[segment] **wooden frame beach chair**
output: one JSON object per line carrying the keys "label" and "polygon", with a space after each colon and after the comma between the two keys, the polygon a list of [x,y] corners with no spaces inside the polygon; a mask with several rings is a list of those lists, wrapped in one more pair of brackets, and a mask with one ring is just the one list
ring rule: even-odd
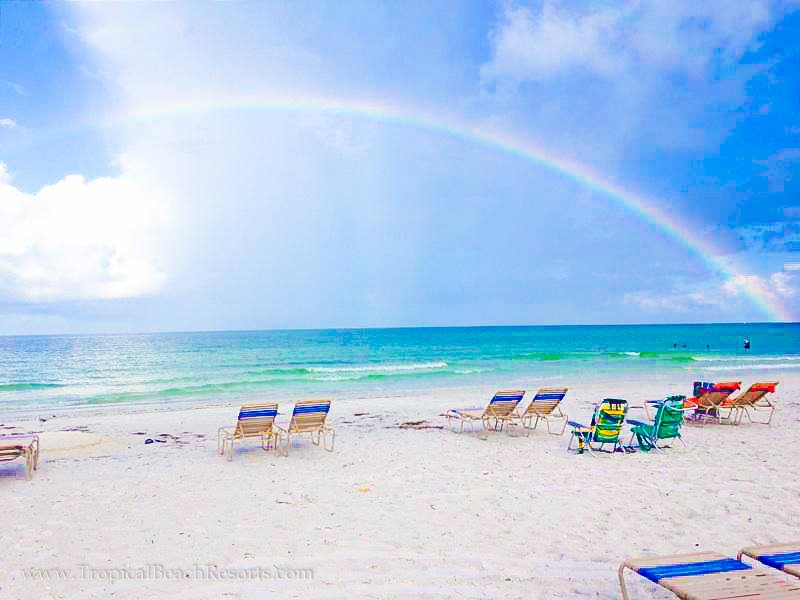
{"label": "wooden frame beach chair", "polygon": [[[485,408],[480,407],[451,409],[441,415],[447,418],[448,430],[463,434],[465,424],[469,424],[470,430],[474,432],[474,424],[480,423],[485,430],[502,430],[504,424],[511,423],[520,418],[516,411],[518,405],[524,397],[525,390],[501,390],[496,392]],[[460,426],[457,431],[452,427],[452,420],[458,421]]]}
{"label": "wooden frame beach chair", "polygon": [[648,403],[657,405],[657,411],[651,423],[630,419],[626,422],[631,426],[631,438],[629,444],[631,446],[635,438],[641,450],[648,451],[652,449],[663,453],[663,447],[659,445],[659,441],[677,439],[686,445],[682,437],[681,432],[685,412],[695,410],[691,408],[684,408],[685,396],[673,396],[661,401],[648,401]]}
{"label": "wooden frame beach chair", "polygon": [[800,598],[800,582],[795,584],[765,569],[761,569],[715,552],[703,552],[679,555],[628,559],[619,566],[618,575],[623,600],[630,600],[623,575],[626,568],[633,571],[654,583],[670,591],[682,600],[713,600],[732,599],[763,600],[787,600]]}
{"label": "wooden frame beach chair", "polygon": [[577,450],[581,453],[587,449],[591,455],[594,451],[593,444],[600,444],[598,450],[602,451],[606,444],[612,444],[612,454],[618,449],[627,452],[620,440],[628,409],[628,404],[627,400],[606,398],[595,407],[590,425],[586,426],[576,421],[568,421],[569,425],[573,428],[568,445],[568,450],[572,448],[573,441],[577,441]]}
{"label": "wooden frame beach chair", "polygon": [[218,432],[218,453],[224,455],[227,447],[228,453],[228,461],[232,461],[235,441],[255,437],[260,438],[263,450],[270,450],[277,449],[277,433],[275,429],[275,421],[278,411],[278,403],[256,403],[241,405],[236,425],[232,427],[219,427]]}
{"label": "wooden frame beach chair", "polygon": [[327,418],[331,404],[331,400],[302,400],[295,404],[290,422],[285,429],[278,425],[276,427],[280,435],[285,437],[283,455],[288,456],[292,434],[310,434],[311,440],[314,445],[320,445],[320,440],[325,450],[332,452],[334,448],[335,438],[335,430],[327,426]]}
{"label": "wooden frame beach chair", "polygon": [[791,575],[800,578],[800,541],[795,542],[771,545],[755,546],[744,548],[738,553],[737,557],[740,561],[743,556],[747,556],[763,564]]}
{"label": "wooden frame beach chair", "polygon": [[[776,406],[768,399],[768,394],[775,392],[775,389],[779,382],[758,382],[753,384],[746,390],[734,398],[729,398],[723,402],[722,407],[730,410],[733,414],[728,416],[733,419],[733,423],[737,425],[741,424],[743,417],[746,415],[750,423],[769,425],[773,416]],[[769,410],[769,415],[765,421],[755,420],[749,411],[757,412],[762,409]]]}
{"label": "wooden frame beach chair", "polygon": [[[718,423],[726,422],[731,423],[732,411],[725,407],[725,403],[733,393],[741,388],[741,381],[714,383],[707,387],[701,383],[700,393],[686,400],[684,404],[685,408],[695,408],[694,414],[690,419],[703,425],[709,420],[714,420]],[[727,416],[723,417],[723,410],[728,410]],[[695,383],[695,388],[698,389],[698,383]]]}
{"label": "wooden frame beach chair", "polygon": [[[520,417],[520,421],[524,429],[526,429],[528,435],[537,427],[539,420],[544,421],[548,432],[554,435],[562,435],[566,428],[568,417],[561,409],[560,405],[569,388],[541,388],[537,392],[525,411]],[[550,424],[550,420],[563,421],[560,431],[555,432],[551,431]]]}
{"label": "wooden frame beach chair", "polygon": [[35,434],[14,434],[10,435],[0,436],[0,462],[9,462],[19,458],[24,458],[26,463],[26,479],[30,481],[34,470],[38,470],[39,450],[39,437]]}

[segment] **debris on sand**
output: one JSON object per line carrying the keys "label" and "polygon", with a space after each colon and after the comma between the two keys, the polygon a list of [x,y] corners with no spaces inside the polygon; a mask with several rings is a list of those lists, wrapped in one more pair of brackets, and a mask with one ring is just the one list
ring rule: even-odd
{"label": "debris on sand", "polygon": [[434,429],[438,429],[440,430],[444,428],[442,425],[433,424],[426,420],[421,420],[417,421],[408,421],[400,423],[397,427],[400,429],[413,429],[417,430]]}

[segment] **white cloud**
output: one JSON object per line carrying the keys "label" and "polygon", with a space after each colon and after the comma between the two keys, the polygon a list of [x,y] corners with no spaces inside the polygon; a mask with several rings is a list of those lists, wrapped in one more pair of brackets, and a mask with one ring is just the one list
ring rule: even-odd
{"label": "white cloud", "polygon": [[3,127],[11,129],[16,129],[17,125],[16,121],[10,118],[0,118],[0,127]]}
{"label": "white cloud", "polygon": [[667,291],[661,292],[638,291],[625,293],[623,297],[623,303],[635,306],[650,312],[665,313],[690,313],[701,307],[727,310],[732,308],[731,303],[727,301],[718,294],[709,293],[702,291]]}
{"label": "white cloud", "polygon": [[17,94],[21,96],[26,96],[27,92],[24,87],[20,84],[15,82],[10,81],[6,81],[5,84]]}
{"label": "white cloud", "polygon": [[756,43],[757,36],[772,23],[774,15],[767,0],[732,1],[720,0],[692,3],[666,1],[645,3],[634,0],[592,6],[591,10],[578,10],[574,3],[557,0],[545,0],[539,11],[507,4],[500,24],[491,35],[493,57],[483,70],[484,77],[529,80],[548,79],[580,67],[601,76],[616,77],[621,71],[639,72],[656,68],[681,71],[693,78],[702,77],[711,64],[735,62]]}
{"label": "white cloud", "polygon": [[784,301],[795,297],[798,293],[798,286],[800,286],[800,278],[795,273],[788,271],[779,271],[766,276],[762,276],[751,274],[743,274],[732,277],[723,284],[723,290],[730,296],[737,297],[745,293],[751,293],[774,304],[780,304]]}
{"label": "white cloud", "polygon": [[48,301],[134,297],[156,291],[166,279],[156,261],[153,234],[165,221],[163,201],[159,196],[137,186],[125,175],[87,180],[80,175],[69,175],[52,185],[45,186],[35,194],[28,194],[13,186],[6,166],[0,161],[0,296],[10,299],[39,302]]}
{"label": "white cloud", "polygon": [[624,302],[651,312],[689,313],[701,307],[711,307],[730,313],[734,312],[742,301],[746,302],[749,297],[756,297],[774,306],[783,306],[788,301],[800,295],[800,268],[800,264],[789,264],[784,265],[784,270],[763,276],[752,274],[742,274],[731,277],[725,281],[706,285],[703,290],[695,290],[685,285],[673,286],[672,290],[662,292],[640,291],[625,293]]}
{"label": "white cloud", "polygon": [[494,59],[485,71],[494,76],[503,76],[545,78],[580,65],[602,74],[611,74],[621,67],[621,55],[610,52],[619,16],[611,12],[582,15],[570,14],[552,2],[546,2],[538,15],[523,7],[507,6],[503,25],[493,33]]}

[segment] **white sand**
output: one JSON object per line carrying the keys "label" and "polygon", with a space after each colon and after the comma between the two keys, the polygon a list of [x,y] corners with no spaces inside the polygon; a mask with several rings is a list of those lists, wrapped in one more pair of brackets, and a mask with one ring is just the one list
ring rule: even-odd
{"label": "white sand", "polygon": [[[800,438],[800,376],[783,377],[775,398],[779,408],[772,425],[686,427],[687,450],[679,446],[662,455],[650,453],[593,457],[566,452],[567,439],[538,432],[529,438],[500,433],[483,436],[396,429],[401,421],[424,419],[443,425],[437,413],[450,406],[481,404],[493,390],[450,391],[427,397],[335,401],[330,418],[337,431],[336,451],[328,453],[302,438],[286,458],[263,452],[255,442],[246,442],[231,464],[216,454],[216,427],[234,423],[237,407],[153,411],[118,415],[63,413],[42,423],[3,420],[8,432],[42,431],[42,461],[32,481],[26,483],[21,463],[0,464],[0,490],[5,510],[1,532],[0,598],[115,599],[172,598],[190,599],[333,598],[617,598],[616,566],[627,555],[688,552],[700,548],[732,553],[744,545],[800,539],[800,488],[797,444]],[[572,388],[564,406],[571,416],[587,419],[592,403],[608,395],[627,398],[634,404],[690,385],[683,381],[616,387],[586,383]],[[262,567],[262,579],[203,579],[193,565],[235,569]],[[631,583],[634,598],[668,597],[633,575]],[[66,577],[32,578],[26,568],[72,569]],[[150,578],[112,581],[105,568],[130,569],[115,576],[134,576],[150,564]],[[158,578],[158,568],[192,570],[187,578]],[[164,432],[179,439],[145,446],[144,438]]]}

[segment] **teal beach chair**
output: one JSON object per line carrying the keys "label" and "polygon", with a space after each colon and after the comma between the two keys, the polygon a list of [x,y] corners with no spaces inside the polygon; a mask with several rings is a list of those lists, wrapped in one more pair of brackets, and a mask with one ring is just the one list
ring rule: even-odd
{"label": "teal beach chair", "polygon": [[574,421],[567,421],[572,428],[568,449],[572,449],[573,440],[577,442],[577,449],[580,454],[587,449],[591,454],[595,450],[603,450],[606,444],[612,444],[612,453],[618,449],[627,452],[620,442],[621,435],[628,409],[628,401],[620,399],[604,399],[595,409],[589,427]]}
{"label": "teal beach chair", "polygon": [[636,439],[640,449],[644,451],[655,450],[663,453],[663,446],[659,447],[659,441],[678,439],[685,445],[681,435],[681,430],[684,419],[684,412],[694,410],[694,408],[683,409],[685,396],[672,396],[662,401],[653,402],[658,408],[652,423],[629,419],[628,422],[631,426],[631,438],[629,445]]}

